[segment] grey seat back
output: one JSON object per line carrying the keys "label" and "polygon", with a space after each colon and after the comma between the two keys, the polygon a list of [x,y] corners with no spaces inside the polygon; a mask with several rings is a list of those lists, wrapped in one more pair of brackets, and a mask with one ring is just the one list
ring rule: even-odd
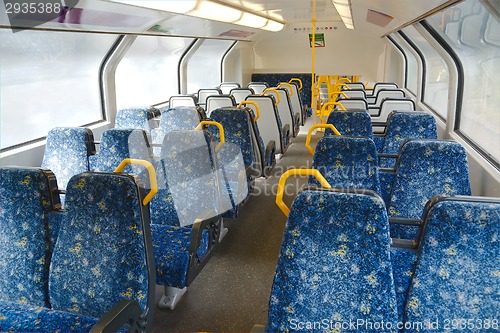
{"label": "grey seat back", "polygon": [[[265,145],[271,141],[275,141],[276,147],[276,153],[284,153],[283,137],[282,132],[282,125],[280,117],[275,105],[275,100],[272,96],[250,95],[246,99],[258,103],[260,111],[260,116],[257,121],[260,133]],[[249,105],[247,106],[256,112],[253,105]]]}

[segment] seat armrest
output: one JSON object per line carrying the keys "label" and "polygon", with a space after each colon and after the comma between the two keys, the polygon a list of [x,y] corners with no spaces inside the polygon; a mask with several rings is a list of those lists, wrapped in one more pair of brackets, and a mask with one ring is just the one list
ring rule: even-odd
{"label": "seat armrest", "polygon": [[[206,264],[211,256],[215,247],[219,244],[219,240],[221,231],[222,218],[213,210],[207,210],[197,218],[192,226],[189,254],[189,265],[186,280],[186,285],[190,284],[203,268]],[[203,257],[199,257],[198,250],[202,241],[203,233],[206,229],[208,233],[208,239],[207,252]]]}
{"label": "seat armrest", "polygon": [[92,333],[105,332],[116,332],[126,325],[130,326],[130,332],[146,332],[146,324],[144,319],[142,316],[143,312],[137,301],[133,300],[122,300],[115,304],[115,306],[102,317],[93,327],[90,332]]}

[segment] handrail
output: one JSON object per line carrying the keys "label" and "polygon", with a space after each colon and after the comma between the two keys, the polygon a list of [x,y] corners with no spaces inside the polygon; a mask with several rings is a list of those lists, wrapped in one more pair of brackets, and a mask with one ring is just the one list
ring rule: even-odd
{"label": "handrail", "polygon": [[204,125],[213,125],[217,127],[218,127],[220,135],[220,143],[216,146],[215,151],[216,152],[218,152],[223,145],[224,145],[225,141],[224,129],[222,125],[218,122],[214,121],[201,121],[199,125],[194,129],[197,130],[201,130]]}
{"label": "handrail", "polygon": [[136,164],[144,166],[147,170],[149,174],[150,186],[151,187],[150,191],[144,198],[142,203],[144,206],[148,204],[158,191],[158,187],[156,173],[154,166],[148,161],[139,159],[125,158],[119,165],[114,172],[122,172],[127,165],[132,164]]}
{"label": "handrail", "polygon": [[280,87],[285,86],[289,87],[289,95],[290,97],[293,96],[294,92],[293,89],[292,84],[284,82],[281,82],[278,86],[278,88],[282,88]]}
{"label": "handrail", "polygon": [[281,99],[279,93],[276,88],[267,88],[263,91],[262,95],[264,96],[267,92],[273,92],[275,93],[277,97],[276,99],[275,106],[277,106],[281,101]]}
{"label": "handrail", "polygon": [[327,188],[331,188],[331,186],[328,182],[320,172],[319,170],[315,169],[292,169],[285,172],[280,178],[279,182],[275,201],[277,205],[284,214],[284,215],[288,217],[290,210],[288,206],[284,203],[283,198],[285,187],[286,180],[291,176],[314,176],[318,181],[322,187]]}
{"label": "handrail", "polygon": [[256,117],[254,118],[254,122],[255,122],[260,118],[261,114],[260,112],[260,108],[257,102],[253,101],[244,100],[238,104],[237,108],[241,108],[244,105],[249,104],[254,106],[256,110]]}
{"label": "handrail", "polygon": [[[345,92],[341,91],[336,91],[331,94],[330,99],[336,99],[338,96],[338,95],[342,95],[345,99],[349,99],[350,98]],[[337,95],[335,98],[334,97],[334,95]]]}
{"label": "handrail", "polygon": [[311,154],[313,157],[315,153],[314,149],[313,149],[310,145],[312,134],[312,133],[315,129],[322,128],[327,128],[331,129],[334,133],[335,135],[340,136],[341,136],[340,132],[337,130],[333,124],[314,124],[316,125],[312,125],[308,131],[308,132],[305,145],[308,150]]}
{"label": "handrail", "polygon": [[345,81],[349,83],[352,83],[350,79],[346,77],[341,77],[343,78],[339,78],[338,81],[338,82],[343,81]]}
{"label": "handrail", "polygon": [[320,113],[320,118],[322,123],[325,124],[326,124],[326,120],[324,119],[324,115],[323,115],[326,110],[328,106],[340,106],[341,110],[343,111],[347,111],[345,107],[343,106],[341,102],[328,102],[323,105],[321,110]]}
{"label": "handrail", "polygon": [[299,82],[299,85],[298,90],[301,91],[303,86],[302,81],[300,78],[291,78],[289,81],[289,83],[295,82]]}

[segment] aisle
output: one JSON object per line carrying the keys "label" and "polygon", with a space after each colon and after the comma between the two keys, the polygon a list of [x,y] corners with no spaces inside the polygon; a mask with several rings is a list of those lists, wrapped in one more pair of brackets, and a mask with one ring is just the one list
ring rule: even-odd
{"label": "aisle", "polygon": [[[155,309],[154,332],[196,332],[204,331],[247,332],[251,330],[254,324],[265,324],[267,320],[267,309],[270,291],[276,265],[286,218],[275,204],[275,196],[278,180],[282,173],[290,168],[311,166],[312,157],[305,147],[306,136],[303,129],[295,139],[286,154],[278,161],[272,176],[267,179],[257,179],[254,194],[242,208],[238,219],[232,220],[226,219],[225,224],[229,229],[228,234],[204,269],[189,288],[184,297],[174,311]],[[289,181],[288,194],[296,193],[295,187],[302,187],[306,182],[305,177]],[[290,203],[294,196],[285,197],[285,202]],[[157,287],[157,301],[163,290]],[[313,139],[314,144],[321,135]]]}

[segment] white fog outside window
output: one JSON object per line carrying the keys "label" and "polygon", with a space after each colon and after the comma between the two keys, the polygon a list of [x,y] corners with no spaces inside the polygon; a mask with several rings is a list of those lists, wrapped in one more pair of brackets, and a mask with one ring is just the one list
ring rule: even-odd
{"label": "white fog outside window", "polygon": [[101,101],[99,81],[99,69],[104,58],[116,39],[117,35],[62,32],[33,31],[27,30],[14,33],[9,29],[0,29],[0,147],[3,149],[29,142],[46,136],[49,130],[58,126],[66,127],[87,125],[104,119]]}

